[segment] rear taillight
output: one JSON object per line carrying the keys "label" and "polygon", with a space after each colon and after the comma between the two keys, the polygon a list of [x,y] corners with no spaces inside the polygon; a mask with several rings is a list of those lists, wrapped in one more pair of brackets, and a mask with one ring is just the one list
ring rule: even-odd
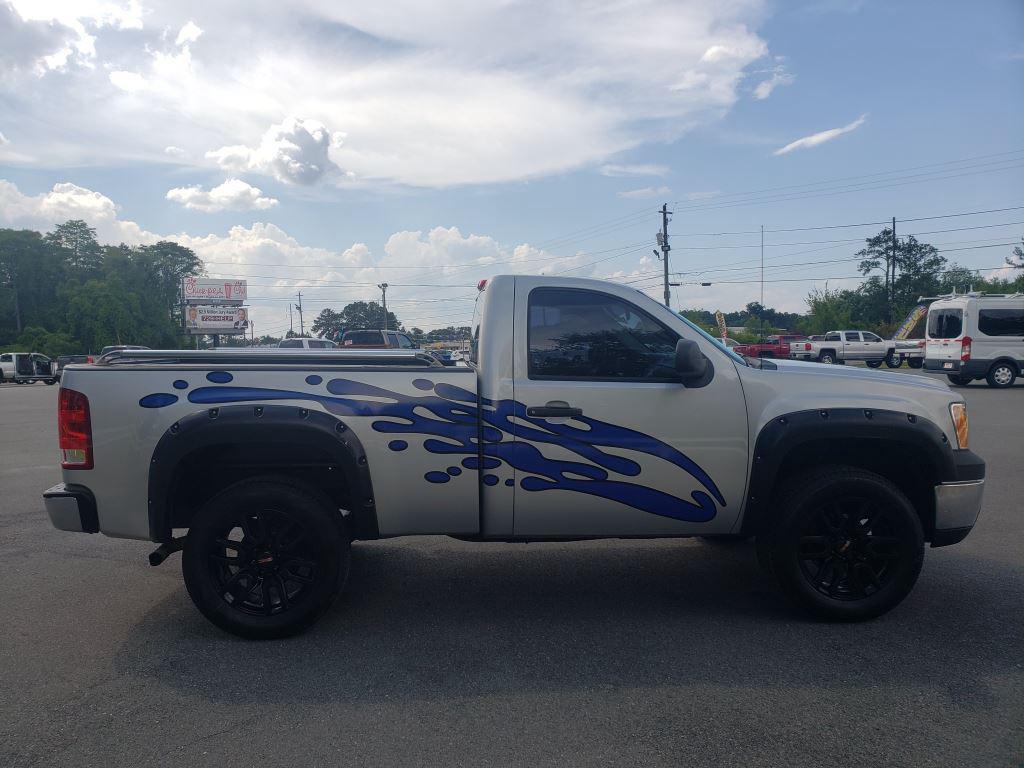
{"label": "rear taillight", "polygon": [[971,349],[972,341],[971,337],[964,336],[961,341],[961,362],[966,362],[970,360],[971,356]]}
{"label": "rear taillight", "polygon": [[95,362],[93,356],[89,355],[86,362],[89,364],[93,364]]}
{"label": "rear taillight", "polygon": [[59,443],[62,469],[88,470],[93,468],[93,457],[91,423],[88,399],[84,394],[74,390],[61,388],[59,399],[58,422]]}
{"label": "rear taillight", "polygon": [[805,343],[804,347],[805,351],[810,351],[811,349],[812,348],[810,343]]}

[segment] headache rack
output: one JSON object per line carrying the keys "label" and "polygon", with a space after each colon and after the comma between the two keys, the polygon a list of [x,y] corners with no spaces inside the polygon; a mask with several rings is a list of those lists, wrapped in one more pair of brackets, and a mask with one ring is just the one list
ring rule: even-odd
{"label": "headache rack", "polygon": [[121,365],[154,365],[159,364],[178,365],[219,366],[253,365],[334,367],[348,366],[371,367],[405,367],[410,368],[443,367],[442,363],[428,353],[421,350],[355,350],[331,349],[267,348],[224,348],[211,350],[114,350],[96,359],[95,364],[100,366]]}

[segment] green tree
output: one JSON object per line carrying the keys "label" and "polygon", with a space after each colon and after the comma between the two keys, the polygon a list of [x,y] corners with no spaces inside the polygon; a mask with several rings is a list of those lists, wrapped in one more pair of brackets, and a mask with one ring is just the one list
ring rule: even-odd
{"label": "green tree", "polygon": [[809,310],[809,316],[806,321],[805,331],[814,334],[818,334],[837,329],[849,327],[851,323],[848,291],[814,289],[808,295],[806,300]]}
{"label": "green tree", "polygon": [[[913,235],[898,239],[894,246],[892,229],[884,228],[880,233],[866,240],[866,247],[855,255],[861,258],[858,270],[865,276],[895,260],[894,277],[891,288],[892,302],[886,301],[880,321],[891,323],[893,319],[903,315],[917,302],[918,297],[938,292],[941,282],[941,277],[946,261],[932,245],[919,242]],[[889,280],[881,281],[876,277],[868,293],[874,295],[874,285],[881,284],[883,289]]]}
{"label": "green tree", "polygon": [[2,229],[0,233],[0,287],[9,293],[11,301],[11,318],[15,332],[20,334],[24,327],[23,319],[32,313],[33,303],[38,304],[42,298],[44,277],[52,278],[56,264],[45,264],[47,252],[46,245],[39,233],[29,230]]}
{"label": "green tree", "polygon": [[48,244],[59,252],[68,266],[88,274],[96,272],[102,265],[104,252],[96,238],[96,230],[82,220],[70,220],[55,227],[45,238]]}
{"label": "green tree", "polygon": [[[374,301],[357,301],[347,305],[338,313],[339,321],[338,331],[361,329],[384,329],[384,313],[382,305]],[[394,313],[389,311],[387,315],[387,325],[389,329],[397,330],[401,328],[400,321]]]}
{"label": "green tree", "polygon": [[324,308],[315,319],[311,327],[312,332],[317,335],[323,337],[334,338],[343,327],[342,319],[342,315],[334,310],[329,308]]}
{"label": "green tree", "polygon": [[1016,269],[1020,269],[1024,270],[1024,248],[1020,247],[1024,245],[1024,238],[1023,236],[1021,246],[1015,246],[1012,253],[1012,257],[1006,257],[1006,263]]}

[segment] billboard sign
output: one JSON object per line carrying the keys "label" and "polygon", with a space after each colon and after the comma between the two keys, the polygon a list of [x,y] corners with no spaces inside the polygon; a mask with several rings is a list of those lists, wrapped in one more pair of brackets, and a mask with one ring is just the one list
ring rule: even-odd
{"label": "billboard sign", "polygon": [[245,302],[247,298],[247,283],[243,280],[231,280],[188,277],[182,279],[181,290],[181,298],[183,303],[190,304],[222,304],[239,305]]}
{"label": "billboard sign", "polygon": [[186,334],[243,334],[249,329],[248,312],[247,308],[241,307],[209,306],[190,305],[183,308],[185,330]]}

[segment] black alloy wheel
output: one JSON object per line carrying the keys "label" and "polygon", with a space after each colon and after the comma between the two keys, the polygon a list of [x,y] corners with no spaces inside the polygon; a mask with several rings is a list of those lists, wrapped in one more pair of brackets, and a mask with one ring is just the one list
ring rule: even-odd
{"label": "black alloy wheel", "polygon": [[343,586],[348,570],[350,542],[338,507],[316,489],[277,477],[243,480],[214,495],[195,515],[186,540],[183,558],[183,572],[188,593],[201,612],[217,626],[239,636],[255,639],[277,638],[297,634],[310,626],[327,610]]}
{"label": "black alloy wheel", "polygon": [[899,569],[899,561],[911,556],[887,519],[887,507],[869,498],[847,497],[823,504],[805,523],[799,542],[799,559],[801,572],[815,590],[830,598],[840,600],[859,600],[869,597],[882,589]]}
{"label": "black alloy wheel", "polygon": [[311,545],[308,531],[291,515],[279,509],[260,509],[238,514],[236,519],[222,524],[219,536],[215,538],[207,553],[211,576],[219,586],[218,590],[223,600],[236,609],[248,614],[269,616],[284,611],[303,600],[308,593],[307,586],[315,582],[318,575],[315,549]]}
{"label": "black alloy wheel", "polygon": [[774,504],[775,511],[770,527],[758,535],[758,558],[776,580],[788,598],[816,618],[834,621],[862,621],[882,615],[900,603],[914,587],[924,560],[924,535],[920,518],[908,498],[891,481],[872,472],[852,466],[823,466],[791,479]]}

